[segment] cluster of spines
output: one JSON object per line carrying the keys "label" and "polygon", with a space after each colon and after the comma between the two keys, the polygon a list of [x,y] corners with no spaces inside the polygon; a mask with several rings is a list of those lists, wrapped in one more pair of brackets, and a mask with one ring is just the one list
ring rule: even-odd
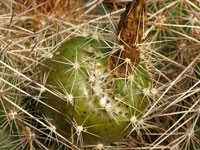
{"label": "cluster of spines", "polygon": [[[148,3],[149,9],[149,17],[153,20],[150,28],[154,31],[153,41],[144,42],[141,46],[147,49],[141,50],[142,56],[142,60],[145,64],[153,82],[149,88],[142,89],[143,93],[149,96],[149,101],[155,102],[145,116],[140,122],[140,124],[134,125],[139,121],[133,116],[130,121],[134,127],[140,126],[142,130],[137,129],[141,136],[137,140],[143,141],[143,145],[137,145],[138,147],[159,148],[163,146],[180,149],[181,148],[194,149],[199,147],[199,126],[198,124],[200,112],[199,91],[198,85],[199,81],[199,64],[198,47],[200,34],[198,27],[199,23],[197,19],[199,16],[198,2],[182,0],[172,1],[169,0],[164,3],[151,1]],[[30,122],[35,119],[26,114],[32,114],[26,107],[27,103],[23,104],[21,101],[26,95],[30,101],[33,98],[18,91],[21,89],[25,92],[21,85],[22,82],[27,86],[33,87],[31,84],[38,81],[26,79],[20,76],[19,72],[23,74],[27,71],[32,72],[29,74],[24,74],[30,79],[34,79],[38,72],[34,72],[30,69],[35,68],[36,64],[40,63],[40,60],[46,57],[50,58],[54,55],[52,46],[44,50],[41,43],[35,45],[35,41],[27,36],[27,43],[30,43],[30,48],[26,49],[23,44],[26,44],[20,40],[19,43],[12,39],[12,35],[10,40],[4,39],[4,44],[2,41],[0,52],[3,54],[8,53],[5,57],[7,61],[1,57],[1,61],[5,62],[16,71],[9,71],[8,75],[19,75],[12,77],[21,81],[11,83],[9,86],[12,92],[8,92],[3,87],[7,81],[1,80],[0,91],[1,105],[3,108],[6,101],[6,109],[1,109],[1,117],[4,121],[0,123],[1,130],[4,125],[9,126],[13,123],[17,123],[16,126],[22,126],[23,130],[19,132],[19,129],[13,136],[24,140],[22,145],[23,150],[27,146],[31,146],[31,141],[39,142],[39,137],[34,131],[38,133],[43,133],[40,129],[36,129]],[[65,142],[59,139],[55,127],[43,119],[41,119],[49,128],[49,134],[47,139],[50,141],[58,141],[62,146],[59,145],[60,149],[66,146]],[[22,68],[15,69],[13,66],[17,57],[21,63],[23,59],[27,63],[26,70]],[[92,37],[96,39],[103,36],[104,29],[100,27],[94,27],[96,32]],[[76,35],[90,35],[75,25],[74,25],[70,28],[77,30]],[[0,74],[2,79],[4,79],[8,67],[1,63],[1,68],[5,68]],[[20,100],[14,104],[10,95],[21,95]],[[20,28],[22,33],[33,34],[33,32],[26,31],[26,27]],[[107,147],[100,144],[95,147],[97,149],[107,149]],[[66,98],[72,103],[73,95],[68,94]],[[13,30],[8,30],[11,34],[19,33],[13,26]],[[16,145],[12,148],[18,147],[16,138],[13,143],[11,140],[10,145]],[[67,40],[69,34],[75,31],[64,31]],[[46,91],[44,86],[34,87],[42,91]],[[56,32],[48,39],[55,40]],[[9,41],[12,41],[11,48],[6,47]],[[116,47],[120,49],[121,46],[114,42]],[[85,131],[80,126],[76,126],[81,131]],[[44,30],[51,29],[51,27],[45,26]],[[40,98],[31,94],[37,101]],[[41,149],[47,149],[48,146],[41,146]],[[105,17],[99,17],[106,18],[110,17],[110,14],[106,14]],[[23,49],[24,53],[19,52],[19,48]],[[12,135],[10,131],[4,133],[9,133],[8,138]],[[156,138],[153,133],[161,135]],[[35,59],[31,59],[27,56],[34,56]],[[184,137],[181,141],[177,141],[180,137]],[[9,59],[8,54],[15,59]],[[43,42],[48,44],[50,42],[43,40]],[[166,118],[167,122],[163,121],[163,117]],[[150,139],[145,141],[147,135]],[[189,25],[182,24],[186,21]],[[189,14],[192,12],[197,12],[192,15]],[[82,26],[94,26],[85,24]],[[43,33],[42,29],[37,33]],[[1,29],[6,32],[6,28]],[[5,37],[9,37],[7,32]],[[162,124],[167,125],[162,128]],[[96,23],[95,18],[92,22]],[[185,80],[187,83],[181,82]],[[6,97],[3,93],[7,93]],[[147,128],[155,128],[152,130]],[[167,129],[165,133],[163,129]],[[1,19],[5,18],[2,15]],[[16,22],[16,27],[19,27]],[[177,27],[180,30],[176,31]],[[170,127],[171,123],[174,126]],[[135,134],[135,129],[132,134]],[[157,6],[161,3],[163,5]],[[10,65],[8,61],[12,62]],[[171,13],[169,10],[173,10]],[[179,25],[177,21],[181,23]],[[102,31],[100,33],[98,29]],[[180,41],[175,39],[181,39]]]}

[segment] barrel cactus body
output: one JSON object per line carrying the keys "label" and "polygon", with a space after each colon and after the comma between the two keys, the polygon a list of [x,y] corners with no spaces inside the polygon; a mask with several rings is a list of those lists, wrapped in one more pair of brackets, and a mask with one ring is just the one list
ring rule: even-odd
{"label": "barrel cactus body", "polygon": [[138,67],[135,76],[128,79],[121,79],[114,76],[111,72],[107,71],[107,60],[111,52],[111,50],[106,42],[89,38],[76,37],[62,44],[57,50],[51,59],[46,60],[44,64],[49,67],[42,67],[42,74],[49,74],[45,84],[47,88],[53,92],[45,91],[42,95],[42,100],[46,105],[40,104],[39,108],[46,117],[49,118],[51,123],[55,126],[57,131],[69,139],[71,138],[71,127],[73,124],[74,130],[73,137],[77,143],[88,144],[86,145],[109,144],[115,142],[129,133],[132,129],[133,118],[137,119],[141,118],[145,110],[149,104],[148,99],[142,94],[141,89],[143,88],[147,88],[149,83],[148,76],[142,66]]}

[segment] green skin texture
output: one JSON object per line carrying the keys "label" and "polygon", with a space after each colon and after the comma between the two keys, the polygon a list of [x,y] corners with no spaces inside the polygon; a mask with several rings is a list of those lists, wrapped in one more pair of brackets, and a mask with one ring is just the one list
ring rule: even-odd
{"label": "green skin texture", "polygon": [[[111,50],[106,43],[101,40],[91,40],[90,38],[76,37],[62,44],[57,50],[53,58],[46,60],[45,63],[49,68],[42,67],[42,73],[49,73],[49,75],[46,84],[50,90],[54,91],[55,89],[64,95],[63,89],[58,85],[58,81],[61,83],[67,93],[73,95],[74,101],[70,103],[57,97],[47,91],[42,94],[42,101],[59,111],[59,113],[42,104],[39,105],[40,110],[46,117],[51,119],[51,123],[56,126],[56,130],[70,140],[71,135],[70,130],[71,128],[72,112],[73,111],[73,119],[76,125],[84,127],[88,127],[87,132],[83,131],[81,133],[84,145],[110,144],[118,140],[126,135],[131,131],[132,127],[130,124],[130,119],[133,115],[140,118],[149,104],[147,99],[138,88],[138,86],[147,88],[149,85],[149,78],[147,72],[142,67],[138,67],[136,76],[133,82],[115,77],[107,71],[107,57],[105,55],[111,52]],[[95,93],[92,87],[99,82],[104,92]],[[89,74],[96,72],[98,72],[94,82],[89,81]],[[68,61],[80,63],[80,69],[74,69]],[[74,136],[75,142],[81,138],[77,135],[77,131],[74,127]],[[111,113],[104,108],[109,105],[111,105]],[[106,104],[101,104],[103,97],[106,97]],[[71,103],[75,104],[74,111]],[[92,67],[90,67],[96,63],[96,67]],[[108,81],[101,81],[106,79],[106,75]],[[115,99],[120,99],[120,101]]]}

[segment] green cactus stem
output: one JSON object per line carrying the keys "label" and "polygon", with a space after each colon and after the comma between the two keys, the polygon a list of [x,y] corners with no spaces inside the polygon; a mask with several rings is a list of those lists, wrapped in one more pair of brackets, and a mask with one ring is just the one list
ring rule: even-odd
{"label": "green cactus stem", "polygon": [[[133,117],[136,121],[140,119],[149,105],[149,101],[142,93],[142,88],[147,88],[149,85],[149,78],[147,73],[142,66],[138,66],[135,77],[131,77],[128,79],[121,79],[114,76],[111,72],[107,71],[107,59],[111,53],[111,49],[105,41],[88,38],[76,37],[62,44],[56,51],[51,59],[46,60],[44,64],[49,67],[42,67],[42,75],[47,74],[49,75],[45,84],[47,88],[54,92],[57,96],[54,95],[44,90],[41,100],[48,105],[39,104],[39,108],[45,117],[49,118],[51,123],[55,126],[57,131],[69,139],[71,138],[71,133],[70,131],[72,124],[74,128],[74,136],[76,144],[88,144],[86,145],[108,144],[112,143],[126,136],[132,129]],[[56,112],[54,109],[58,110],[60,112]]]}

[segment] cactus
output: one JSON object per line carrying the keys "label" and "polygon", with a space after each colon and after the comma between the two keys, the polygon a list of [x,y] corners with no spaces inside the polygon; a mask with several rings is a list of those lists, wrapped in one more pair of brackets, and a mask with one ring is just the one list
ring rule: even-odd
{"label": "cactus", "polygon": [[[77,37],[62,44],[57,50],[52,59],[46,61],[45,64],[50,69],[42,68],[42,74],[48,74],[48,78],[45,84],[49,89],[55,92],[57,96],[54,95],[49,92],[45,92],[42,94],[44,105],[42,105],[40,109],[45,115],[49,119],[59,132],[67,137],[71,137],[70,126],[73,125],[74,129],[74,135],[76,135],[76,139],[81,141],[81,144],[94,145],[103,144],[104,145],[110,144],[126,135],[131,129],[129,125],[133,116],[137,120],[141,118],[149,104],[148,100],[142,93],[141,88],[148,88],[149,82],[148,75],[144,68],[138,66],[137,70],[136,77],[132,79],[119,79],[115,77],[109,72],[107,70],[107,57],[111,51],[110,46],[101,40],[96,40],[91,38]],[[52,107],[60,112],[58,113],[51,109]]]}
{"label": "cactus", "polygon": [[[195,0],[167,0],[163,1],[147,0],[133,0],[130,8],[125,9],[130,0],[119,1],[111,0],[33,0],[15,0],[11,1],[3,0],[0,4],[0,105],[0,150],[40,150],[55,149],[62,150],[71,149],[86,150],[91,149],[96,150],[119,149],[151,149],[196,150],[200,149],[200,126],[199,121],[200,111],[200,92],[199,88],[200,80],[200,63],[199,59],[200,39],[199,19],[200,14],[199,1]],[[130,62],[128,58],[133,62],[138,62],[132,67],[124,65],[120,68],[116,64],[120,58],[123,63]],[[111,99],[109,103],[99,103],[104,94]],[[85,105],[89,101],[95,107],[85,110],[79,105]],[[107,128],[103,127],[101,120],[103,116],[108,119]],[[93,94],[87,97],[80,87],[84,87]],[[67,50],[70,55],[65,55],[63,50],[64,59],[59,54],[62,48]],[[60,73],[54,73],[55,68],[61,70],[66,67],[62,78]],[[131,26],[129,21],[133,19],[135,24],[141,23],[139,28]],[[133,103],[131,95],[140,102],[142,107]],[[145,7],[145,1],[147,8],[142,11],[138,9],[130,9],[137,6]],[[127,69],[134,76],[123,76]],[[131,48],[135,48],[133,55],[129,56]],[[96,108],[96,112],[90,114],[90,110]],[[138,38],[126,39],[130,35]],[[75,46],[69,42],[78,42]],[[122,56],[119,50],[124,48]],[[59,103],[52,104],[52,99]],[[113,94],[117,100],[112,101]],[[55,81],[54,75],[60,79]],[[103,134],[109,134],[110,139]],[[118,26],[124,27],[121,31]],[[128,93],[131,89],[137,93],[132,92]],[[145,21],[147,28],[143,26]],[[100,91],[97,85],[101,85]],[[122,67],[125,71],[121,73]],[[68,109],[63,109],[64,105]],[[124,116],[124,112],[129,114]],[[90,100],[92,95],[94,99]],[[72,47],[70,49],[64,47]],[[109,127],[113,125],[115,128]]]}

